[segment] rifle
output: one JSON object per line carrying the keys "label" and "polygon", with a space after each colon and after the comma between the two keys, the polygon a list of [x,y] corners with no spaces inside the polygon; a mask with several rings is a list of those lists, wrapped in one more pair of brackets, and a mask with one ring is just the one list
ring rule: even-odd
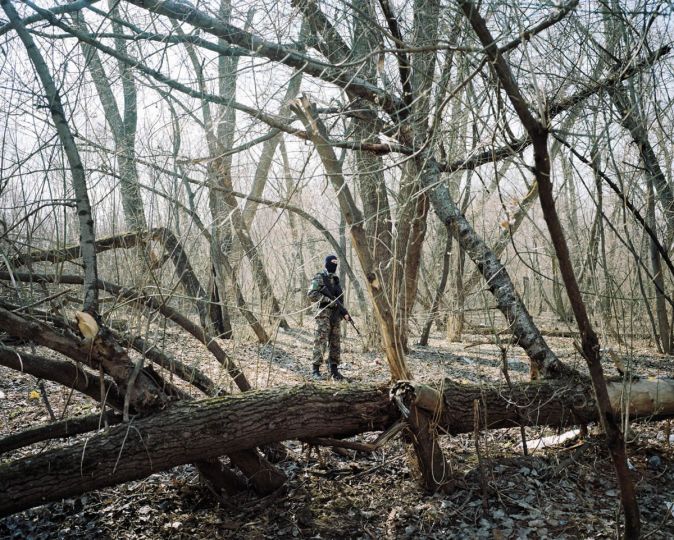
{"label": "rifle", "polygon": [[348,311],[340,300],[336,298],[328,286],[324,283],[323,287],[318,291],[325,296],[337,305],[339,310],[340,315],[343,317],[347,315],[350,316],[348,320],[360,338],[361,335],[353,320]]}

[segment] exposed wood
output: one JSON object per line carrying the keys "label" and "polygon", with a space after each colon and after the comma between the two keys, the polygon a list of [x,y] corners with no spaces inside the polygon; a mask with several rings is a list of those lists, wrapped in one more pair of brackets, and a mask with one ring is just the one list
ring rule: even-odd
{"label": "exposed wood", "polygon": [[[196,324],[166,303],[133,289],[127,289],[115,284],[104,281],[98,280],[95,285],[100,289],[112,294],[126,299],[136,304],[140,304],[154,309],[170,320],[176,323],[198,340],[203,343],[218,361],[226,368],[228,373],[241,391],[249,390],[251,386],[240,369],[230,358],[217,342],[205,333],[204,329]],[[0,272],[0,279],[6,280],[13,279],[26,282],[47,283],[81,284],[82,277],[74,275],[54,275],[19,273],[10,274],[6,272]]]}
{"label": "exposed wood", "polygon": [[[539,188],[539,198],[544,217],[554,248],[560,271],[577,325],[581,335],[582,351],[587,363],[597,404],[600,421],[606,435],[606,443],[614,465],[625,517],[625,536],[631,539],[640,537],[640,516],[633,481],[628,469],[624,441],[616,411],[612,410],[601,362],[599,341],[590,321],[575,274],[563,228],[556,209],[548,147],[548,136],[549,126],[545,110],[540,110],[537,117],[522,93],[506,59],[499,51],[485,21],[474,4],[469,0],[459,0],[460,7],[483,46],[492,67],[523,126],[533,141],[534,172]],[[577,4],[577,0],[567,3],[572,10]]]}
{"label": "exposed wood", "polygon": [[[0,307],[0,324],[6,331],[15,336],[31,340],[94,368],[101,368],[113,378],[121,395],[128,399],[122,399],[126,422],[128,413],[126,403],[130,404],[134,412],[144,414],[165,406],[173,399],[190,399],[189,395],[166,381],[150,366],[143,367],[140,363],[134,364],[128,356],[127,352],[112,339],[109,330],[104,329],[93,339],[78,340],[72,336],[63,335],[35,321],[29,321]],[[233,463],[249,476],[251,484],[260,494],[267,494],[279,487],[285,479],[284,475],[253,449],[239,452],[229,456]],[[206,464],[202,474],[208,476],[218,471],[215,463]],[[228,482],[225,476],[213,479],[214,487]],[[210,349],[218,344],[212,341],[207,344]],[[245,391],[251,387],[243,387],[239,379],[240,390]],[[203,459],[197,459],[196,464],[200,469]],[[216,456],[208,456],[205,460],[218,458]],[[90,392],[91,397],[96,397],[94,392]]]}
{"label": "exposed wood", "polygon": [[431,328],[437,314],[445,289],[448,280],[451,257],[451,252],[453,236],[447,227],[445,227],[447,239],[446,237],[444,252],[443,250],[441,277],[435,293],[431,307],[429,311],[428,318],[422,330],[418,344],[422,346],[427,346]]}
{"label": "exposed wood", "polygon": [[171,399],[185,398],[186,394],[165,380],[150,367],[142,368],[135,379],[135,383],[130,384],[131,376],[137,366],[129,357],[125,350],[109,337],[109,333],[101,332],[93,339],[78,340],[73,337],[63,335],[36,321],[29,320],[0,307],[0,326],[13,336],[28,340],[56,351],[96,370],[100,368],[115,381],[122,395],[129,393],[131,407],[136,411],[149,410],[163,406]]}
{"label": "exposed wood", "polygon": [[[397,421],[399,414],[389,399],[388,388],[362,385],[334,385],[322,384],[271,389],[197,401],[177,403],[157,415],[133,421],[130,425],[115,426],[81,444],[13,462],[0,470],[0,481],[6,496],[0,499],[0,514],[8,514],[46,502],[138,478],[182,464],[289,439],[340,438],[360,433],[386,429]],[[445,409],[434,418],[438,430],[447,434],[469,433],[474,431],[473,403],[477,398],[486,414],[480,414],[479,429],[492,429],[530,425],[568,426],[597,420],[597,409],[590,386],[579,382],[545,381],[501,386],[465,385],[446,380],[434,385],[442,393]],[[648,379],[634,382],[628,409],[631,418],[659,419],[674,416],[674,379]],[[608,391],[617,407],[624,388],[622,382],[610,382]]]}

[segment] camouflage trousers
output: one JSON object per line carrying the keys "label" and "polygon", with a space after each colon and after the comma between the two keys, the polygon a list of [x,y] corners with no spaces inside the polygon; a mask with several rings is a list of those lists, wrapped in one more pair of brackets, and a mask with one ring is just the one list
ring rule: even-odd
{"label": "camouflage trousers", "polygon": [[328,365],[338,365],[340,361],[340,325],[341,319],[334,310],[328,309],[324,309],[316,315],[315,320],[314,345],[312,362],[314,366],[319,366],[322,364],[326,349],[328,350]]}

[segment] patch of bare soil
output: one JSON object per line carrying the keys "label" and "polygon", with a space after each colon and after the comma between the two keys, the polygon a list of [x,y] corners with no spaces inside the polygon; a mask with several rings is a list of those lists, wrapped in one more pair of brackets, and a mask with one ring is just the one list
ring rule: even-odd
{"label": "patch of bare soil", "polygon": [[[421,492],[408,468],[403,445],[398,438],[373,454],[313,448],[288,440],[289,458],[280,465],[290,479],[285,487],[264,499],[247,492],[228,499],[218,499],[201,484],[195,468],[185,466],[144,479],[33,509],[0,520],[0,538],[113,538],[118,539],[195,538],[615,538],[620,505],[611,463],[599,435],[569,440],[553,447],[541,447],[524,457],[519,429],[485,431],[479,435],[480,465],[473,434],[441,438],[441,444],[451,462],[457,485],[453,493],[428,495]],[[635,423],[628,451],[630,464],[637,485],[644,534],[652,538],[674,538],[674,452],[669,443],[669,430],[667,422]],[[482,384],[503,380],[501,351],[483,336],[467,336],[466,342],[450,344],[436,336],[427,347],[413,347],[407,359],[416,378],[431,381],[446,377]],[[278,334],[273,345],[221,342],[257,388],[294,384],[310,379],[312,333],[307,329]],[[49,420],[36,379],[0,367],[0,436]],[[352,381],[387,382],[388,370],[381,354],[363,352],[358,336],[349,335],[344,343],[342,372]],[[229,390],[230,382],[201,345],[172,332],[157,336],[178,359],[198,366]],[[643,376],[671,375],[674,359],[656,354],[646,346],[631,350],[634,373]],[[92,413],[93,403],[50,383],[45,383],[46,392],[57,417],[66,409],[68,415]],[[506,353],[511,380],[527,380],[529,363],[517,348],[509,347]],[[568,364],[584,367],[568,338],[550,338],[551,345]],[[43,452],[61,443],[54,442],[0,456],[3,465],[19,456]],[[550,429],[526,428],[527,440],[556,435]],[[615,376],[615,368],[607,362],[606,371]],[[358,440],[373,440],[377,434],[367,434]]]}

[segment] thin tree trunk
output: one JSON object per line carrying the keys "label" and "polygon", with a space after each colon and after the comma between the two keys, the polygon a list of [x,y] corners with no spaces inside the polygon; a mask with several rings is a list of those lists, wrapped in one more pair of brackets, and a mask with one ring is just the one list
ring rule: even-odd
{"label": "thin tree trunk", "polygon": [[455,257],[456,266],[454,270],[452,288],[454,293],[450,304],[450,308],[447,319],[447,325],[446,332],[447,340],[451,342],[460,342],[462,338],[465,320],[465,315],[464,311],[465,305],[465,288],[463,282],[463,278],[465,258],[465,250],[457,246]]}
{"label": "thin tree trunk", "polygon": [[660,165],[654,150],[648,138],[648,132],[643,120],[639,115],[635,104],[631,102],[624,87],[618,85],[611,93],[613,101],[621,116],[620,122],[630,133],[639,151],[642,163],[646,173],[650,178],[654,186],[659,201],[662,207],[667,227],[668,237],[674,237],[674,193]]}
{"label": "thin tree trunk", "polygon": [[[649,239],[649,252],[651,265],[653,273],[653,280],[655,292],[655,309],[658,325],[658,340],[664,354],[671,354],[672,350],[670,339],[670,335],[671,331],[668,317],[665,296],[665,284],[661,259],[660,254],[653,239]],[[655,203],[653,189],[653,183],[649,178],[647,181],[647,213],[650,226],[652,230],[656,230],[655,213]]]}
{"label": "thin tree trunk", "polygon": [[[297,263],[294,272],[295,284],[294,284],[297,309],[299,312],[299,326],[303,327],[303,320],[305,309],[309,307],[309,300],[306,293],[308,281],[305,270],[305,262],[303,248],[304,233],[302,228],[297,225],[295,214],[289,211],[287,215],[289,224],[293,246],[293,256]],[[295,184],[293,180],[292,174],[284,141],[281,137],[280,144],[280,151],[282,158],[286,189],[286,197],[290,202],[297,195],[298,200],[301,194],[299,184]],[[349,264],[345,259],[341,261],[340,268],[345,271]]]}
{"label": "thin tree trunk", "polygon": [[562,227],[556,211],[552,183],[550,177],[550,159],[548,151],[548,128],[535,118],[522,94],[506,61],[499,51],[485,21],[473,3],[467,0],[458,0],[462,9],[483,46],[503,87],[533,143],[536,178],[539,186],[539,197],[544,216],[555,250],[566,289],[582,339],[582,348],[590,373],[602,426],[606,434],[606,443],[613,460],[625,515],[625,535],[630,539],[639,537],[640,527],[639,511],[633,482],[627,466],[624,439],[617,416],[612,408],[601,363],[599,342],[590,322],[576,279]]}
{"label": "thin tree trunk", "polygon": [[369,247],[369,239],[364,227],[364,218],[357,206],[343,176],[341,163],[337,159],[329,140],[326,127],[317,115],[316,106],[305,97],[295,100],[291,108],[305,125],[316,148],[325,170],[337,196],[341,212],[350,228],[352,241],[368,283],[368,291],[373,301],[374,309],[382,335],[383,345],[393,380],[410,379],[411,375],[406,365],[403,346],[395,313],[391,306],[381,267],[374,258]]}
{"label": "thin tree trunk", "polygon": [[[113,136],[116,155],[120,172],[120,190],[124,217],[127,227],[131,230],[146,230],[147,226],[139,184],[135,158],[135,139],[137,123],[137,96],[132,68],[122,61],[117,62],[122,83],[124,114],[120,113],[110,80],[106,73],[96,48],[81,41],[82,50],[89,65],[89,70],[105,114],[106,121]],[[122,26],[115,19],[119,18],[119,6],[114,2],[110,9],[113,30],[117,36],[122,35]],[[72,15],[73,25],[83,32],[90,33],[81,12]],[[116,37],[114,41],[115,48],[123,55],[127,55],[126,41],[120,37]]]}
{"label": "thin tree trunk", "polygon": [[83,311],[97,312],[98,307],[98,290],[95,284],[98,278],[96,253],[94,244],[95,240],[94,223],[88,193],[85,173],[78,149],[68,123],[59,93],[47,66],[31,35],[24,26],[19,16],[10,0],[1,0],[0,4],[5,12],[26,49],[28,56],[43,87],[49,110],[68,161],[72,178],[72,184],[75,192],[80,238],[80,249],[84,267],[83,300]]}
{"label": "thin tree trunk", "polygon": [[544,378],[555,378],[573,374],[573,370],[562,364],[546,343],[521,300],[504,266],[476,233],[451,198],[447,187],[439,181],[440,173],[436,164],[431,163],[426,174],[422,176],[425,185],[429,190],[430,199],[437,215],[446,225],[450,227],[455,238],[478,268],[497,302],[498,309],[502,312],[518,344],[525,350],[531,361],[533,378],[537,377],[539,372]]}
{"label": "thin tree trunk", "polygon": [[[276,148],[283,143],[283,135],[280,133],[264,142],[260,156],[258,160],[252,185],[250,191],[250,196],[258,198],[262,197],[268,178]],[[302,72],[298,70],[290,79],[287,84],[286,93],[283,99],[278,115],[283,118],[289,114],[289,102],[296,97],[300,89],[302,80]],[[254,199],[247,199],[242,212],[243,222],[249,231],[251,228],[258,204]],[[304,27],[300,30],[299,41],[301,42],[305,37],[305,31]]]}
{"label": "thin tree trunk", "polygon": [[418,344],[422,346],[427,346],[430,332],[433,323],[437,315],[439,307],[448,279],[451,257],[452,243],[453,237],[447,227],[444,227],[446,234],[445,248],[443,254],[443,260],[440,280],[434,296],[427,320],[422,330],[421,336]]}
{"label": "thin tree trunk", "polygon": [[[455,252],[455,260],[456,266],[453,276],[452,285],[454,294],[450,302],[451,309],[448,314],[446,332],[448,341],[453,342],[457,342],[461,341],[465,322],[465,300],[467,291],[463,280],[465,264],[466,252],[459,243]],[[470,201],[471,191],[471,183],[472,171],[468,171],[464,195],[461,207],[461,213],[465,214]]]}

